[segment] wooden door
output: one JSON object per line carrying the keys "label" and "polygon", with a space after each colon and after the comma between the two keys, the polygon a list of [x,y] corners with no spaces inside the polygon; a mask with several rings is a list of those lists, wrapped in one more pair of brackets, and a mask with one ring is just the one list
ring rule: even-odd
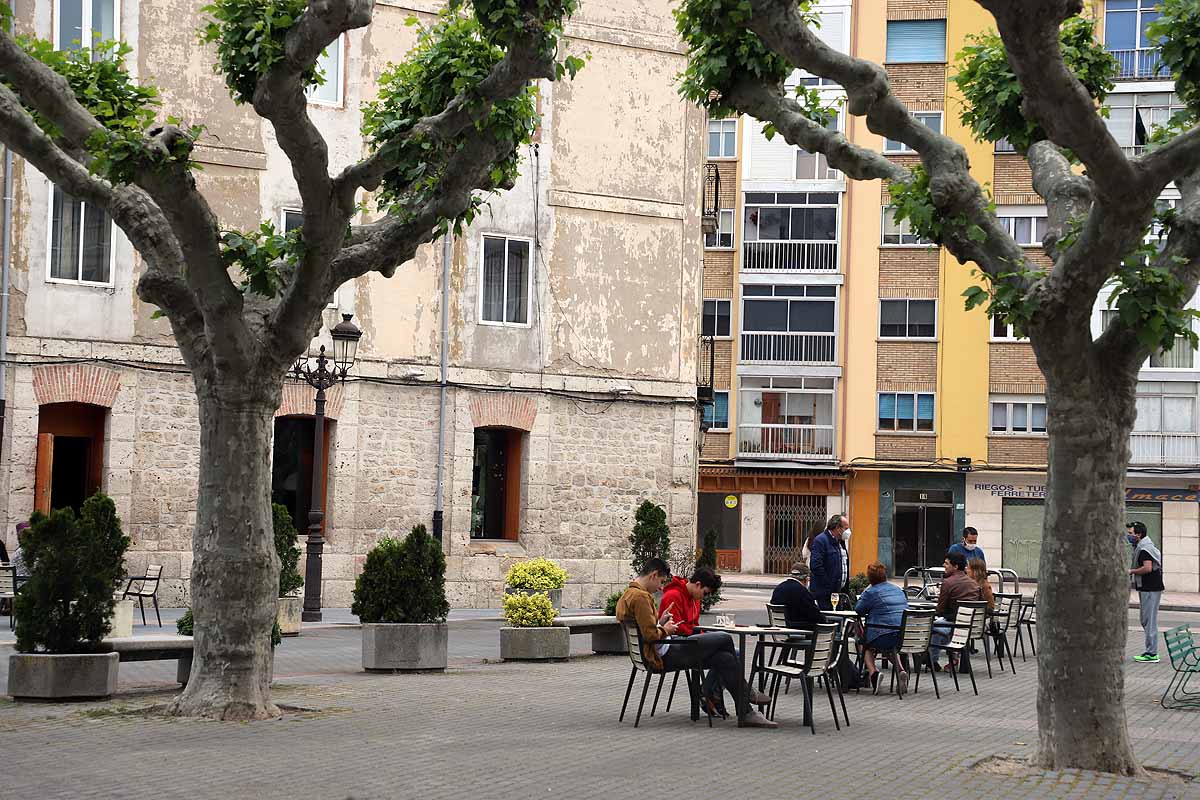
{"label": "wooden door", "polygon": [[51,509],[51,499],[54,444],[54,435],[49,433],[42,433],[37,435],[37,443],[35,477],[35,498],[34,509],[48,515]]}

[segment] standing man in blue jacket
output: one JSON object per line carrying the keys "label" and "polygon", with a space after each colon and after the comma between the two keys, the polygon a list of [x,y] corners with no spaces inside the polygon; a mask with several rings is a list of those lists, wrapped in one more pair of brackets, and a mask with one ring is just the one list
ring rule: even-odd
{"label": "standing man in blue jacket", "polygon": [[849,563],[844,534],[849,528],[848,516],[837,514],[830,519],[827,528],[815,537],[810,548],[810,566],[811,572],[810,589],[820,608],[831,609],[830,594],[844,591],[849,579]]}
{"label": "standing man in blue jacket", "polygon": [[962,541],[956,543],[949,548],[949,553],[958,553],[962,555],[966,561],[977,560],[983,561],[986,569],[986,557],[982,548],[977,545],[978,537],[978,531],[973,527],[969,526],[963,529]]}

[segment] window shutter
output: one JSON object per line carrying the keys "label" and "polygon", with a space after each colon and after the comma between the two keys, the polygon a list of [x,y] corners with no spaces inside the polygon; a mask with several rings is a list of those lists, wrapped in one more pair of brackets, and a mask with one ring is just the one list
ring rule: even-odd
{"label": "window shutter", "polygon": [[917,396],[917,418],[923,420],[933,420],[934,416],[934,396],[930,394],[921,394]]}
{"label": "window shutter", "polygon": [[755,124],[751,132],[750,151],[749,178],[753,180],[789,180],[795,177],[795,158],[796,148],[788,143],[781,134],[776,134],[773,139],[767,140],[762,131],[761,124]]}
{"label": "window shutter", "polygon": [[895,417],[896,403],[896,394],[886,393],[879,395],[879,414],[880,419],[891,419]]}
{"label": "window shutter", "polygon": [[946,62],[946,25],[945,20],[907,20],[887,22],[886,62],[891,63],[915,63]]}

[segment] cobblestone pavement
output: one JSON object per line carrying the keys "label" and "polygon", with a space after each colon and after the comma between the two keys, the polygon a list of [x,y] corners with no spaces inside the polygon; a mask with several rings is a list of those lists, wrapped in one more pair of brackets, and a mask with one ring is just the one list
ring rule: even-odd
{"label": "cobblestone pavement", "polygon": [[[166,687],[173,664],[123,664],[121,695],[110,702],[57,706],[0,702],[0,798],[254,798],[356,798],[616,798],[645,793],[733,798],[817,797],[821,800],[992,797],[1198,798],[1200,785],[1125,779],[1074,771],[1013,777],[973,771],[975,762],[995,754],[1028,755],[1036,745],[1035,663],[1016,661],[1017,675],[980,676],[980,698],[944,682],[940,702],[924,678],[918,696],[848,696],[852,727],[836,732],[827,705],[818,696],[816,737],[800,726],[800,697],[796,692],[780,700],[778,731],[738,730],[732,722],[691,723],[679,707],[634,726],[616,721],[630,665],[623,657],[584,657],[556,665],[489,663],[497,638],[495,622],[475,621],[452,624],[452,668],[444,675],[368,675],[358,671],[358,630],[323,628],[284,643],[277,659],[275,701],[289,707],[281,721],[235,724],[165,718],[153,712],[175,694]],[[1166,665],[1128,665],[1127,682],[1130,729],[1138,754],[1149,765],[1200,775],[1200,712],[1163,711],[1157,701],[1171,669]],[[1129,656],[1140,651],[1141,633],[1130,616]],[[1191,614],[1162,614],[1162,628],[1198,618]]]}

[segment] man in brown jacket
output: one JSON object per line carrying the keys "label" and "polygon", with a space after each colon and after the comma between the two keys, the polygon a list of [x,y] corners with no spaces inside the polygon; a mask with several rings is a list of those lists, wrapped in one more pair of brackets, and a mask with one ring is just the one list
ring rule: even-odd
{"label": "man in brown jacket", "polygon": [[[703,669],[716,670],[723,685],[735,696],[739,718],[745,726],[775,728],[777,724],[766,719],[758,710],[751,708],[751,704],[761,705],[770,701],[766,695],[745,684],[732,638],[724,633],[706,633],[688,637],[689,644],[672,646],[661,644],[662,640],[675,634],[677,626],[669,609],[659,618],[653,596],[671,576],[670,566],[661,559],[653,558],[646,562],[639,575],[629,586],[618,601],[616,615],[621,622],[636,622],[642,637],[643,656],[648,666],[656,670]],[[744,692],[734,692],[740,681]]]}
{"label": "man in brown jacket", "polygon": [[930,647],[935,670],[941,649],[940,645],[948,643],[953,633],[953,626],[960,601],[977,601],[983,599],[980,587],[966,572],[966,559],[962,553],[951,550],[946,555],[943,566],[945,571],[937,602],[937,618],[934,623],[934,630]]}

